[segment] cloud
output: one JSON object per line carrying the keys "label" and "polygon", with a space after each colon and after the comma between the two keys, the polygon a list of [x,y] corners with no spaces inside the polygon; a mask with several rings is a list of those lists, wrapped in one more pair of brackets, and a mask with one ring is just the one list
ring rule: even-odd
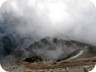
{"label": "cloud", "polygon": [[95,6],[96,8],[96,1],[94,0],[90,0]]}
{"label": "cloud", "polygon": [[[49,36],[50,37],[57,37],[57,38],[73,40],[79,41],[90,44],[95,45],[96,45],[96,24],[96,8],[94,4],[91,1],[87,0],[71,0],[73,1],[67,0],[7,0],[2,6],[0,10],[0,38],[2,48],[1,53],[5,54],[4,53],[3,51],[7,52],[7,50],[12,51],[20,49],[26,48],[31,44],[41,39]],[[6,47],[6,42],[9,42],[13,44],[9,45],[12,47],[9,49],[3,48],[3,45],[5,45]],[[7,37],[8,41],[3,42],[2,39]],[[2,46],[2,42],[3,44]],[[60,51],[59,49],[58,51]]]}
{"label": "cloud", "polygon": [[0,0],[0,8],[4,2],[8,0]]}

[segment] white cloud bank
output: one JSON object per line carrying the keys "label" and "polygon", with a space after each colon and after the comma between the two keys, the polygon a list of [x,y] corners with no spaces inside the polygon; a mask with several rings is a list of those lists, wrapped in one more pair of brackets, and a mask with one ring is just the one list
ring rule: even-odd
{"label": "white cloud bank", "polygon": [[[21,35],[29,35],[33,37],[38,37],[42,38],[48,36],[58,37],[71,39],[81,41],[95,45],[96,43],[96,11],[95,5],[89,0],[71,0],[73,1],[67,0],[26,0],[9,0],[7,5],[9,6],[9,10],[11,10],[16,16],[23,17],[21,18],[24,22],[25,20],[25,23],[15,24],[17,32]],[[8,10],[8,7],[7,8]]]}
{"label": "white cloud bank", "polygon": [[4,2],[8,0],[0,0],[0,8]]}

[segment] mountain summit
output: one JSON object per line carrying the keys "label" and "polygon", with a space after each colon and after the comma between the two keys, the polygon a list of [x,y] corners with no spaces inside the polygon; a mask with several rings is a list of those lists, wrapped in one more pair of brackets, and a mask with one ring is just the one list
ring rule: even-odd
{"label": "mountain summit", "polygon": [[26,51],[29,52],[29,57],[38,56],[39,56],[45,59],[56,60],[58,61],[63,59],[64,60],[68,59],[70,59],[68,60],[77,58],[82,57],[87,57],[92,55],[94,51],[94,49],[93,51],[94,47],[90,45],[83,43],[71,40],[66,40],[54,38],[47,37],[45,38],[44,38],[39,41],[37,41],[29,46],[30,47],[26,48]]}

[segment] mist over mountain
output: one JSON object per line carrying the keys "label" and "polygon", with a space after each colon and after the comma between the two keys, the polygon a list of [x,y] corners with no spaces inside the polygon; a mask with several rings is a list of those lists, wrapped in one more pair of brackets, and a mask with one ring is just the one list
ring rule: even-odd
{"label": "mist over mountain", "polygon": [[[96,31],[95,33],[96,27],[96,8],[94,4],[91,1],[87,0],[71,0],[73,1],[67,0],[56,0],[52,1],[46,0],[8,0],[1,6],[0,11],[0,58],[2,59],[7,56],[17,56],[17,59],[19,54],[24,52],[24,54],[21,58],[30,56],[30,54],[34,56],[34,51],[30,52],[32,50],[30,50],[31,48],[28,49],[28,53],[26,49],[27,48],[32,44],[34,45],[35,42],[47,37],[48,37],[65,40],[72,40],[81,42],[96,46]],[[41,56],[44,51],[47,53],[44,57],[47,57],[53,59],[53,58],[55,59],[64,54],[67,56],[65,52],[66,48],[67,47],[63,47],[65,48],[64,53],[63,53],[61,48],[59,48],[57,49],[58,44],[56,45],[55,43],[56,52],[52,51],[53,55],[52,57],[49,57],[51,53],[45,49],[42,48],[47,48],[42,46],[41,45],[42,49],[40,51],[42,53],[38,53],[39,51],[35,52],[37,54],[41,54]],[[71,54],[72,53],[69,48],[69,53],[67,54]],[[18,52],[18,55],[12,55],[16,53],[14,52]],[[50,50],[51,46],[50,43],[48,47]],[[52,46],[54,49],[54,43],[51,44],[53,44]],[[60,51],[58,54],[56,53],[59,51]],[[38,44],[37,47],[39,48]],[[49,42],[52,40],[48,39],[50,40]],[[61,47],[63,45],[59,46]],[[73,50],[75,49],[73,48],[72,48]],[[62,45],[62,42],[60,42],[61,43]],[[65,56],[64,58],[66,58]]]}
{"label": "mist over mountain", "polygon": [[8,55],[4,57],[2,57],[2,59],[0,61],[2,64],[13,63],[15,63],[23,60],[26,61],[32,62],[39,61],[39,59],[42,61],[55,61],[70,60],[74,59],[87,58],[94,57],[96,54],[96,49],[95,49],[96,47],[85,43],[77,42],[79,41],[67,40],[59,39],[55,38],[47,37],[42,39],[38,41],[37,41],[32,44],[30,44],[30,46],[26,48],[19,49],[13,50],[12,54]]}
{"label": "mist over mountain", "polygon": [[42,39],[41,40],[36,42],[32,44],[27,48],[25,50],[30,53],[29,54],[28,56],[29,58],[35,56],[41,56],[43,58],[53,60],[58,60],[62,59],[60,60],[64,59],[65,60],[74,56],[77,55],[78,58],[79,56],[79,54],[83,56],[80,57],[88,57],[88,53],[91,57],[91,54],[94,54],[95,56],[95,51],[94,50],[95,46],[93,46],[83,43],[71,40],[66,40],[54,38],[47,37]]}

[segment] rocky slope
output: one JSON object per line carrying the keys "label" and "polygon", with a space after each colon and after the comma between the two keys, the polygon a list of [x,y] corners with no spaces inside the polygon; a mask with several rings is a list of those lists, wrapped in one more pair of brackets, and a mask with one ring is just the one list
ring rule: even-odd
{"label": "rocky slope", "polygon": [[96,48],[95,46],[90,45],[76,41],[70,40],[66,40],[55,38],[47,37],[45,38],[44,38],[31,44],[29,47],[23,49],[23,48],[15,50],[11,55],[7,56],[6,56],[0,60],[2,63],[7,63],[9,61],[10,63],[14,63],[15,62],[24,60],[29,58],[29,59],[35,56],[40,57],[43,59],[41,60],[56,61],[68,60],[82,58],[94,57],[96,54],[95,50]]}
{"label": "rocky slope", "polygon": [[91,57],[96,55],[94,50],[95,48],[96,47],[87,44],[71,40],[65,40],[54,38],[47,37],[43,39],[41,39],[41,40],[34,43],[27,48],[26,49],[27,52],[29,52],[29,58],[35,56],[40,56],[45,59],[47,59],[59,61],[63,59],[63,60],[70,59],[68,60],[73,59],[84,57]]}
{"label": "rocky slope", "polygon": [[12,54],[14,55],[10,58],[10,57],[11,56],[7,57],[7,61],[11,59],[11,61],[13,57],[16,59],[16,58],[20,58],[22,59],[18,60],[17,59],[18,63],[13,63],[12,65],[12,62],[8,64],[6,64],[6,63],[2,65],[4,69],[9,71],[12,72],[56,72],[54,71],[59,72],[87,72],[94,67],[95,62],[96,64],[96,59],[95,48],[94,46],[79,42],[71,40],[65,40],[54,38],[53,38],[48,37],[44,38],[39,41],[37,41],[32,44],[27,48],[23,51],[24,50],[18,50]]}

